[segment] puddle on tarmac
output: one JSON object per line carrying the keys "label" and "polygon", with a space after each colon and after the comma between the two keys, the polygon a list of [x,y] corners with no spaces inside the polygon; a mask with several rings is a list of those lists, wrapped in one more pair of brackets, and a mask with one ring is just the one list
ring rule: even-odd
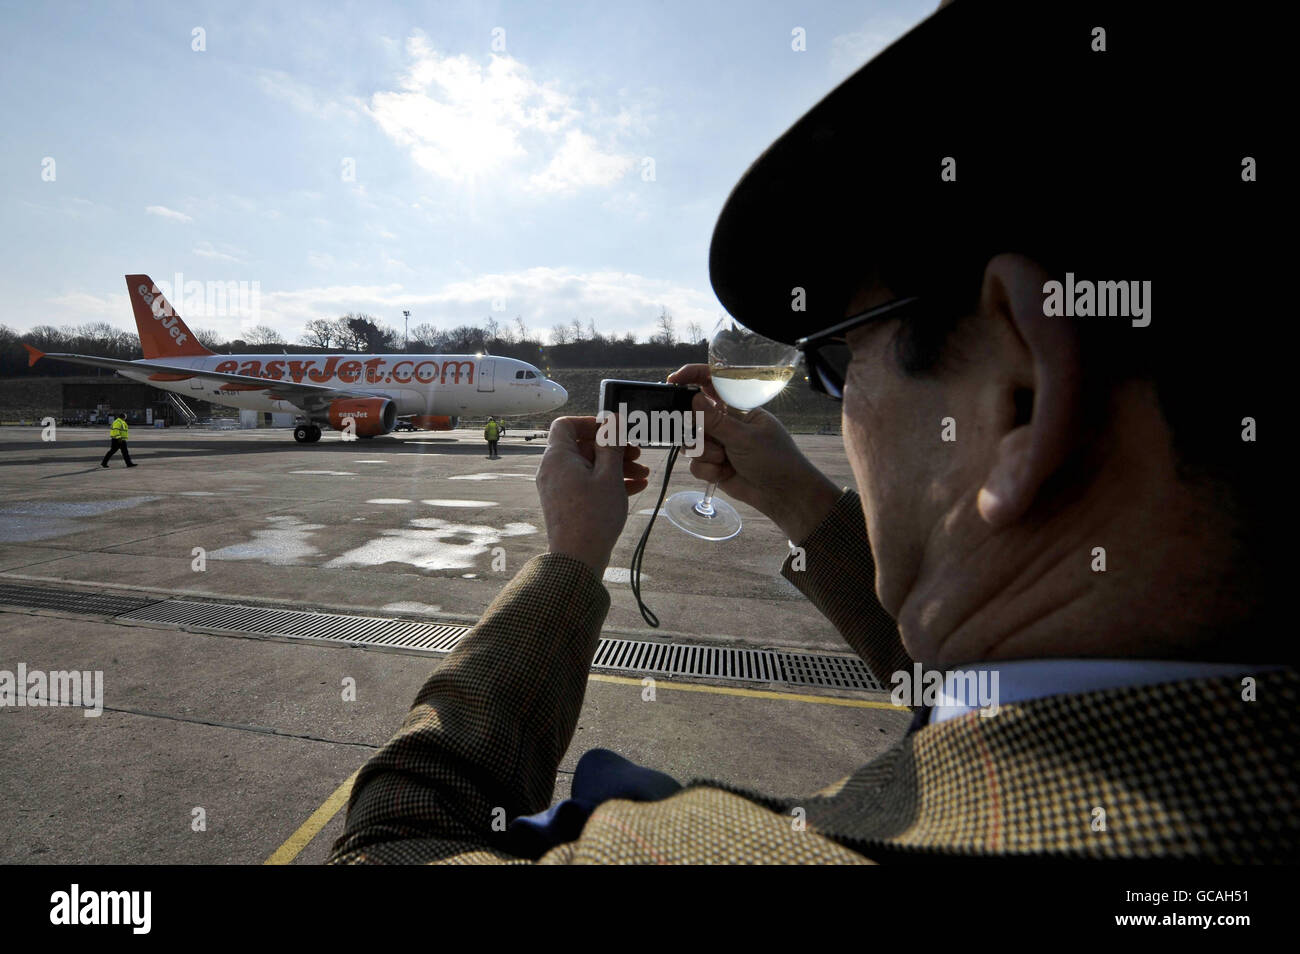
{"label": "puddle on tarmac", "polygon": [[477,474],[456,475],[448,477],[449,480],[471,480],[480,481],[512,478],[535,479],[536,474],[506,473],[481,473]]}
{"label": "puddle on tarmac", "polygon": [[190,491],[186,492],[180,492],[179,495],[184,496],[209,496],[216,495],[212,492],[198,491]]}
{"label": "puddle on tarmac", "polygon": [[48,539],[93,528],[93,524],[81,518],[95,517],[113,511],[135,507],[161,498],[157,496],[138,496],[113,500],[77,502],[55,501],[36,501],[8,503],[0,506],[0,542],[13,543]]}
{"label": "puddle on tarmac", "polygon": [[321,552],[308,542],[308,534],[313,531],[325,529],[325,525],[304,523],[294,516],[282,515],[265,518],[273,525],[270,529],[253,531],[253,540],[210,552],[207,558],[217,560],[256,560],[273,565],[288,565],[297,563],[308,557],[317,555]]}
{"label": "puddle on tarmac", "polygon": [[289,472],[292,474],[313,475],[348,476],[355,476],[355,472],[349,472],[329,470],[298,470]]}
{"label": "puddle on tarmac", "polygon": [[484,508],[496,506],[497,502],[460,499],[425,499],[420,502],[431,506],[455,508]]}
{"label": "puddle on tarmac", "polygon": [[460,524],[436,518],[418,518],[410,521],[411,529],[393,529],[381,531],[381,536],[349,551],[325,564],[329,568],[356,566],[376,566],[392,562],[403,563],[427,570],[471,569],[477,559],[506,538],[537,533],[537,528],[529,523],[511,522],[500,528],[482,525]]}
{"label": "puddle on tarmac", "polygon": [[442,606],[435,604],[429,604],[413,601],[399,601],[382,606],[381,610],[399,613],[405,612],[410,613],[435,614],[441,612]]}

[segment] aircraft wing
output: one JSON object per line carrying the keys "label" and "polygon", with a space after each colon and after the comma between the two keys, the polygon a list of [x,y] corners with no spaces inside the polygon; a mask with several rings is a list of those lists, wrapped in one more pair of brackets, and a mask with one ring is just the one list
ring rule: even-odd
{"label": "aircraft wing", "polygon": [[308,411],[315,411],[337,398],[365,398],[385,395],[370,391],[359,391],[282,379],[267,378],[228,372],[220,372],[159,364],[63,353],[44,353],[24,343],[29,355],[29,367],[43,358],[121,371],[150,372],[150,380],[172,382],[196,378],[225,383],[228,390],[251,391],[266,391],[272,399],[286,401]]}

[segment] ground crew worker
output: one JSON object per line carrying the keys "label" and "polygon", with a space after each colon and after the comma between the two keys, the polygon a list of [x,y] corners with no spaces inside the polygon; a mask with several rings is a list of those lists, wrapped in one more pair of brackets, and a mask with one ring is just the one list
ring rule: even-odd
{"label": "ground crew worker", "polygon": [[110,430],[111,446],[101,462],[101,467],[108,468],[108,461],[114,453],[120,450],[127,467],[138,466],[131,461],[127,447],[129,429],[123,414],[109,415],[113,418]]}
{"label": "ground crew worker", "polygon": [[498,459],[497,447],[500,435],[502,429],[494,417],[490,417],[483,433],[488,444],[489,455],[489,459]]}

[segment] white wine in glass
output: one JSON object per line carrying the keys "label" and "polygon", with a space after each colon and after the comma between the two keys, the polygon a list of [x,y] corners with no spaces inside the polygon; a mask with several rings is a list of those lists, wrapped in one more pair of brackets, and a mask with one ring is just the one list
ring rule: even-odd
{"label": "white wine in glass", "polygon": [[[709,346],[709,364],[713,388],[724,404],[723,413],[740,412],[741,416],[769,401],[782,391],[795,374],[800,354],[796,348],[758,335],[725,318],[715,327]],[[741,519],[734,507],[724,501],[714,499],[717,483],[710,483],[704,492],[686,491],[675,494],[665,501],[664,513],[675,526],[701,539],[718,541],[732,538],[741,531]]]}

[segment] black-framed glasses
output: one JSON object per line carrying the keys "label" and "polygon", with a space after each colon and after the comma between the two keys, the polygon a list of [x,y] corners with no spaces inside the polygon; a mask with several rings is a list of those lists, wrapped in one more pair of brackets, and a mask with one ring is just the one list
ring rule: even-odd
{"label": "black-framed glasses", "polygon": [[874,321],[901,317],[922,300],[920,296],[912,296],[893,300],[865,311],[825,330],[798,340],[795,345],[804,355],[808,370],[808,379],[813,390],[828,395],[836,400],[841,400],[847,371],[851,358],[851,350],[846,341],[846,335],[851,331]]}

